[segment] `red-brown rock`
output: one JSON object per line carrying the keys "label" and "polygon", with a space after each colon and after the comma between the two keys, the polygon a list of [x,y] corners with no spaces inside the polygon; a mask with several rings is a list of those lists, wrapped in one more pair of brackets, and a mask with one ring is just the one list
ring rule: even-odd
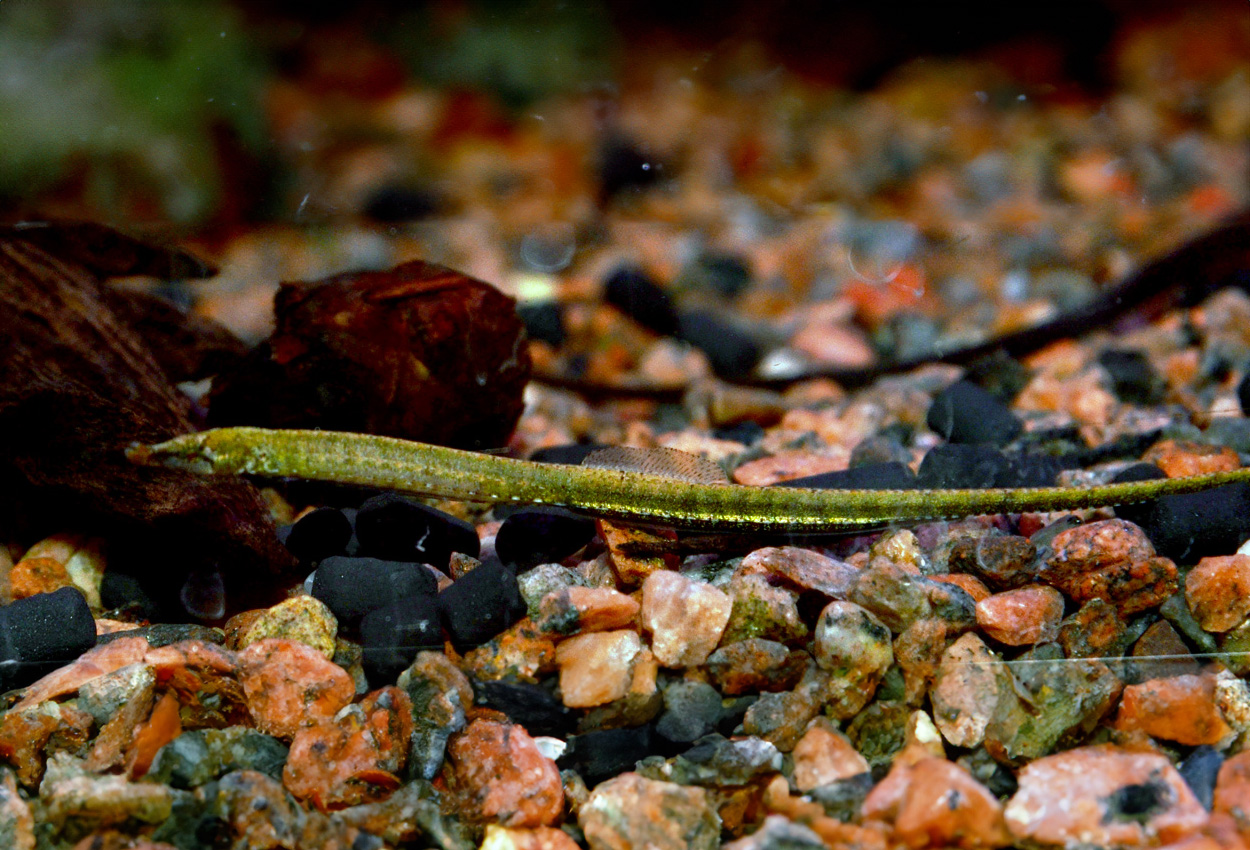
{"label": "red-brown rock", "polygon": [[990,595],[976,604],[976,622],[985,633],[999,642],[1011,646],[1031,645],[1054,640],[1057,636],[1065,605],[1062,595],[1051,586],[1033,585]]}
{"label": "red-brown rock", "polygon": [[1115,727],[1124,730],[1140,730],[1153,737],[1193,746],[1205,744],[1221,747],[1235,735],[1216,703],[1215,680],[1212,676],[1191,674],[1151,680],[1124,688]]}
{"label": "red-brown rock", "polygon": [[991,792],[958,765],[943,759],[928,757],[912,763],[897,763],[886,776],[869,794],[862,804],[861,815],[865,821],[878,820],[893,824],[895,840],[911,848],[934,847],[987,848],[1006,846],[1011,843],[1004,820],[1002,806]]}
{"label": "red-brown rock", "polygon": [[461,797],[471,819],[494,821],[506,827],[528,827],[557,825],[563,813],[564,795],[559,772],[554,762],[540,752],[536,743],[521,726],[493,720],[478,719],[450,739],[447,749],[449,783]]}
{"label": "red-brown rock", "polygon": [[355,697],[355,684],[348,673],[305,644],[283,639],[269,638],[251,645],[239,654],[239,680],[243,687],[249,712],[260,730],[278,737],[290,738],[299,730],[330,719]]}
{"label": "red-brown rock", "polygon": [[1237,554],[1226,556],[1202,558],[1186,577],[1185,586],[1186,600],[1200,626],[1208,632],[1226,632],[1239,626],[1250,613],[1250,555]]}
{"label": "red-brown rock", "polygon": [[373,802],[385,797],[399,787],[413,728],[412,706],[407,694],[397,687],[388,686],[367,696],[357,705],[328,721],[301,730],[295,734],[283,773],[283,785],[298,798],[308,800],[322,811]]}
{"label": "red-brown rock", "polygon": [[512,300],[490,285],[441,266],[413,261],[386,271],[347,273],[316,282],[285,283],[275,300],[276,331],[242,363],[239,369],[215,380],[209,418],[214,425],[243,424],[277,427],[314,427],[382,434],[445,445],[480,448],[505,445],[522,410],[522,393],[531,373],[523,326]]}
{"label": "red-brown rock", "polygon": [[1204,827],[1208,815],[1176,769],[1161,755],[1150,752],[1130,752],[1107,744],[1071,750],[1034,761],[1020,772],[1018,789],[1004,809],[1008,828],[1018,843],[1025,845],[1119,847],[1154,846],[1182,839]]}

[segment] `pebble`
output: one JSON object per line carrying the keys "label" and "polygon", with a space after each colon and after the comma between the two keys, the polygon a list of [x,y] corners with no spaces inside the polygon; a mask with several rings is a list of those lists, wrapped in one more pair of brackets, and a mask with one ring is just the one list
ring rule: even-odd
{"label": "pebble", "polygon": [[722,693],[729,696],[756,692],[772,692],[788,690],[797,684],[810,660],[810,656],[804,651],[791,652],[783,643],[757,638],[723,644],[710,655],[705,665],[711,680]]}
{"label": "pebble", "polygon": [[722,845],[722,850],[779,850],[784,847],[788,850],[803,850],[807,848],[819,850],[828,846],[820,835],[811,829],[782,815],[768,815],[762,824],[754,833]]}
{"label": "pebble", "polygon": [[582,708],[602,705],[624,697],[629,692],[634,676],[634,668],[643,647],[637,632],[632,630],[584,633],[561,642],[556,648],[556,658],[560,673],[560,689],[564,704],[571,708]]}
{"label": "pebble", "polygon": [[40,593],[0,607],[0,632],[6,636],[0,648],[0,688],[7,690],[24,686],[57,669],[66,659],[79,657],[96,645],[96,632],[93,618],[83,594],[75,588],[63,587],[50,593]]}
{"label": "pebble", "polygon": [[[1183,563],[1191,563],[1203,557],[1233,553],[1250,534],[1250,484],[1234,483],[1198,493],[1170,496],[1155,500],[1132,512],[1131,518],[1142,527],[1161,555]],[[1122,507],[1118,512],[1128,516]]]}
{"label": "pebble", "polygon": [[763,777],[774,775],[783,769],[784,757],[774,745],[755,737],[737,737],[729,740],[717,733],[712,733],[699,739],[687,750],[665,763],[662,779],[674,781],[682,785],[697,785],[708,787],[746,786]]}
{"label": "pebble", "polygon": [[442,652],[422,651],[417,654],[410,667],[399,675],[396,685],[408,694],[411,703],[414,726],[409,754],[409,773],[425,780],[433,780],[443,761],[446,744],[452,734],[464,728],[467,722],[467,712],[474,706],[473,688],[464,673]]}
{"label": "pebble", "polygon": [[462,667],[477,680],[490,680],[507,679],[523,682],[537,682],[540,677],[556,670],[556,647],[553,635],[538,628],[528,618],[524,618],[484,644],[466,653],[462,661]]}
{"label": "pebble", "polygon": [[556,348],[560,347],[568,337],[565,325],[565,309],[558,301],[545,300],[519,304],[517,310],[518,314],[525,326],[527,335],[530,340],[543,341]]}
{"label": "pebble", "polygon": [[343,626],[350,628],[358,626],[362,618],[370,612],[409,597],[436,594],[438,587],[434,574],[424,565],[413,562],[388,561],[372,558],[332,556],[321,561],[314,575],[310,594],[326,604]]}
{"label": "pebble", "polygon": [[1206,744],[1223,750],[1236,734],[1225,720],[1216,702],[1216,681],[1211,675],[1182,675],[1163,679],[1154,679],[1135,685],[1126,686],[1121,696],[1115,727],[1123,731],[1140,730],[1153,737],[1190,746]]}
{"label": "pebble", "polygon": [[26,556],[16,563],[9,572],[8,577],[11,599],[16,600],[26,599],[37,594],[50,593],[59,589],[73,587],[73,583],[64,565],[59,561],[50,557],[36,557]]}
{"label": "pebble", "polygon": [[817,665],[830,674],[824,693],[824,712],[839,719],[853,718],[871,700],[886,670],[894,661],[890,631],[874,614],[851,602],[833,601],[822,610],[814,630],[812,650]]}
{"label": "pebble", "polygon": [[537,619],[540,615],[540,606],[543,599],[550,594],[574,586],[584,586],[585,582],[578,572],[558,564],[549,563],[539,565],[518,575],[518,587],[527,606],[527,616]]}
{"label": "pebble", "polygon": [[252,644],[268,638],[280,638],[299,642],[311,647],[328,658],[333,658],[338,630],[338,623],[331,610],[324,602],[312,596],[297,595],[261,612],[242,632],[231,645],[232,649],[241,650]]}
{"label": "pebble", "polygon": [[541,630],[563,634],[573,634],[579,632],[606,631],[623,628],[634,625],[641,606],[637,600],[614,589],[570,586],[549,593],[540,602],[535,624]]}
{"label": "pebble", "polygon": [[737,572],[743,575],[758,572],[766,576],[783,579],[800,590],[814,591],[834,599],[846,599],[858,580],[859,570],[844,562],[809,550],[796,547],[766,547],[753,551],[744,557]]}
{"label": "pebble", "polygon": [[31,559],[49,558],[62,565],[71,583],[86,597],[89,606],[94,612],[104,609],[101,597],[101,588],[106,565],[103,549],[103,541],[97,538],[87,538],[72,534],[55,534],[32,545],[24,554],[22,560]]}
{"label": "pebble", "polygon": [[630,265],[623,265],[611,272],[604,283],[604,300],[641,325],[662,336],[676,335],[679,324],[677,313],[667,292],[642,268]]}
{"label": "pebble", "polygon": [[1246,750],[1227,758],[1219,770],[1213,796],[1213,811],[1227,814],[1233,817],[1238,824],[1244,836],[1247,820],[1250,815],[1250,750]]}
{"label": "pebble", "polygon": [[937,618],[926,618],[914,622],[895,638],[893,645],[894,659],[903,677],[904,699],[908,705],[919,705],[935,681],[942,655],[945,651],[950,630],[945,622]]}
{"label": "pebble", "polygon": [[804,672],[803,677],[793,690],[777,693],[766,693],[748,707],[742,722],[742,729],[746,734],[756,736],[769,742],[784,752],[790,752],[806,730],[808,724],[821,709],[824,691],[831,677],[815,663],[811,663]]}
{"label": "pebble", "polygon": [[855,455],[853,450],[849,468],[820,472],[775,482],[776,486],[813,488],[818,489],[912,489],[917,486],[916,477],[908,465],[896,461],[854,465]]}
{"label": "pebble", "polygon": [[569,738],[569,745],[560,761],[564,767],[576,770],[590,787],[625,771],[634,769],[637,762],[651,755],[656,749],[656,738],[653,726],[648,724],[624,728],[589,731]]}
{"label": "pebble", "polygon": [[948,553],[948,566],[952,573],[969,573],[981,579],[992,588],[1001,591],[1023,586],[1037,580],[1035,562],[1037,547],[1028,539],[1020,536],[989,533],[978,537],[962,536],[953,541]]}
{"label": "pebble", "polygon": [[1079,604],[1095,599],[1103,599],[1113,604],[1121,616],[1128,616],[1158,606],[1174,593],[1179,585],[1176,566],[1170,559],[1155,556],[1151,542],[1138,526],[1120,519],[1111,519],[1091,523],[1061,532],[1053,539],[1041,578]]}
{"label": "pebble", "polygon": [[1001,688],[996,699],[991,720],[985,731],[984,747],[998,763],[1015,766],[1049,753],[1059,744],[1085,740],[1110,715],[1121,692],[1122,682],[1104,661],[1067,659],[1055,644],[1042,644],[1007,662],[1007,675],[1011,675],[1010,688]]}
{"label": "pebble", "polygon": [[1011,459],[988,444],[967,444],[949,443],[936,446],[926,453],[917,472],[917,486],[932,489],[956,488],[977,489],[1012,486],[1017,482]]}
{"label": "pebble", "polygon": [[104,726],[118,710],[142,693],[155,691],[156,675],[152,666],[142,663],[133,663],[99,676],[83,683],[78,689],[77,707],[90,714],[98,727]]}
{"label": "pebble", "polygon": [[880,820],[892,824],[894,839],[907,847],[934,847],[989,848],[1002,847],[1012,843],[1004,818],[1002,805],[992,793],[962,768],[950,761],[929,757],[913,763],[897,763],[886,777],[868,794],[861,808],[861,816],[865,821]]}
{"label": "pebble", "polygon": [[42,811],[40,820],[51,834],[85,832],[89,829],[123,824],[129,821],[150,825],[159,825],[171,816],[175,791],[166,786],[143,782],[130,782],[125,777],[112,775],[96,776],[54,766],[50,762],[48,775],[40,789]]}
{"label": "pebble", "polygon": [[501,632],[526,615],[526,604],[520,593],[515,574],[499,561],[487,561],[438,593],[437,604],[442,624],[456,647],[462,649],[480,645]]}
{"label": "pebble", "polygon": [[1023,425],[1010,409],[994,396],[975,384],[962,380],[951,385],[936,396],[927,416],[927,424],[936,433],[955,444],[987,444],[1003,447],[1021,434]]}
{"label": "pebble", "polygon": [[[391,847],[412,845],[437,847],[441,850],[473,850],[478,845],[468,837],[470,830],[455,817],[443,814],[439,807],[443,796],[424,780],[414,780],[406,783],[392,794],[381,801],[347,808],[334,812],[333,820],[377,837]],[[299,850],[320,850],[315,846]]]}
{"label": "pebble", "polygon": [[239,682],[243,689],[248,709],[259,730],[280,738],[289,739],[301,729],[331,718],[355,697],[355,686],[350,676],[322,654],[302,643],[281,638],[267,638],[248,647],[238,654]]}
{"label": "pebble", "polygon": [[286,532],[284,544],[301,562],[307,564],[318,563],[327,558],[344,555],[353,533],[352,523],[342,511],[333,507],[319,507],[302,515]]}
{"label": "pebble", "polygon": [[1124,403],[1144,406],[1156,405],[1162,402],[1166,384],[1143,352],[1129,349],[1108,349],[1101,352],[1096,361],[1107,373],[1112,391]]}
{"label": "pebble", "polygon": [[1197,747],[1177,765],[1178,771],[1199,802],[1209,811],[1213,808],[1216,782],[1225,759],[1219,751],[1208,745],[1202,745]]}
{"label": "pebble", "polygon": [[935,722],[947,742],[957,747],[972,748],[982,743],[998,699],[1000,660],[975,633],[963,635],[945,650],[937,672],[934,686],[930,694]]}
{"label": "pebble", "polygon": [[0,768],[0,844],[15,850],[35,850],[36,844],[34,817],[29,806],[19,793],[12,772]]}
{"label": "pebble", "polygon": [[708,358],[715,373],[720,377],[731,380],[749,375],[761,358],[763,353],[758,343],[751,335],[722,316],[719,312],[708,309],[697,308],[679,313],[676,337],[703,352]]}
{"label": "pebble", "polygon": [[328,817],[320,812],[301,809],[285,791],[282,785],[260,772],[243,770],[228,774],[208,789],[207,808],[209,815],[197,825],[193,834],[198,841],[203,841],[206,834],[212,843],[228,846],[247,847],[290,847],[296,850],[383,850],[382,842],[335,818]]}
{"label": "pebble", "polygon": [[722,697],[715,688],[704,682],[688,680],[680,680],[670,684],[663,689],[664,710],[656,722],[656,730],[659,735],[672,742],[685,743],[693,742],[713,731],[723,715]]}
{"label": "pebble", "polygon": [[87,743],[92,723],[90,716],[66,704],[46,702],[41,704],[19,709],[10,709],[0,720],[0,757],[16,768],[16,780],[27,789],[37,788],[44,773],[45,757],[52,757],[52,742],[54,734],[61,738],[63,746],[78,750]]}
{"label": "pebble", "polygon": [[179,789],[194,789],[235,770],[254,770],[280,781],[288,755],[288,747],[278,739],[247,727],[236,726],[223,729],[202,729],[186,730],[159,749],[145,777],[148,781],[166,784]]}
{"label": "pebble", "polygon": [[368,499],[360,505],[354,522],[360,555],[393,561],[427,563],[441,570],[446,568],[452,552],[460,552],[475,557],[480,553],[480,545],[476,530],[472,524],[410,498],[393,493],[382,493]]}
{"label": "pebble", "polygon": [[1180,840],[1202,828],[1207,820],[1207,813],[1166,757],[1152,752],[1131,752],[1107,744],[1075,749],[1041,758],[1025,766],[1019,775],[1019,789],[1004,808],[1008,828],[1016,841],[1045,846],[1155,846]]}
{"label": "pebble", "polygon": [[1129,681],[1140,682],[1148,679],[1167,678],[1178,675],[1201,673],[1201,666],[1172,624],[1165,620],[1158,620],[1150,625],[1133,645],[1131,652],[1134,674]]}
{"label": "pebble", "polygon": [[282,775],[283,786],[296,798],[308,801],[320,811],[378,801],[399,788],[413,728],[412,705],[407,693],[396,687],[390,686],[369,694],[359,703],[339,712],[331,719],[324,719],[295,733]]}
{"label": "pebble", "polygon": [[534,737],[550,736],[563,738],[575,728],[577,718],[574,712],[569,709],[545,687],[533,683],[500,681],[477,681],[473,683],[475,704],[503,712],[509,719],[525,728]]}
{"label": "pebble", "polygon": [[792,784],[798,791],[806,793],[818,787],[832,784],[868,772],[870,767],[866,759],[856,751],[848,739],[828,719],[816,718],[792,750],[793,765]]}
{"label": "pebble", "polygon": [[892,631],[903,632],[912,622],[932,616],[933,612],[930,600],[930,582],[903,566],[890,561],[878,559],[859,572],[856,582],[848,595],[849,599],[869,611]]}
{"label": "pebble", "polygon": [[762,639],[786,643],[795,643],[806,637],[808,630],[798,611],[798,594],[786,588],[773,586],[763,574],[737,572],[731,579],[728,590],[732,601],[731,613],[721,639],[722,643],[729,643],[750,639]]}
{"label": "pebble", "polygon": [[651,635],[651,649],[660,665],[672,668],[696,667],[704,663],[720,641],[731,614],[732,602],[727,594],[708,583],[695,581],[677,572],[665,570],[650,574],[643,584],[640,623]]}
{"label": "pebble", "polygon": [[624,773],[597,785],[578,812],[578,822],[591,850],[628,850],[645,847],[655,850],[716,850],[720,845],[721,821],[705,789],[647,779],[635,773]]}
{"label": "pebble", "polygon": [[538,746],[521,726],[478,718],[452,737],[447,748],[449,783],[466,805],[471,819],[495,821],[506,828],[552,826],[559,822],[563,813],[564,797],[559,771],[553,761],[542,754]]}
{"label": "pebble", "polygon": [[[640,554],[630,551],[639,546],[663,550],[669,546],[674,536],[672,532],[664,532],[613,523],[605,520],[598,520],[596,526],[600,537],[608,547],[606,557],[611,573],[610,585],[623,589],[632,589],[641,587],[647,577],[656,572],[672,568],[676,562],[675,558],[661,554]],[[601,557],[591,561],[583,562],[577,570],[585,576],[600,572]],[[589,580],[592,585],[600,582]]]}
{"label": "pebble", "polygon": [[1241,466],[1237,453],[1228,447],[1187,441],[1163,440],[1153,446],[1143,454],[1142,461],[1156,465],[1170,478],[1183,477],[1236,470]]}
{"label": "pebble", "polygon": [[1023,646],[1056,640],[1064,609],[1064,599],[1056,589],[1043,585],[1034,585],[991,595],[976,604],[976,623],[989,637],[1008,646]]}
{"label": "pebble", "polygon": [[1059,628],[1058,641],[1066,657],[1099,657],[1122,654],[1123,647],[1130,639],[1126,625],[1114,606],[1102,599],[1094,599],[1085,603],[1075,612],[1062,621]]}
{"label": "pebble", "polygon": [[1243,623],[1250,614],[1250,554],[1203,557],[1187,575],[1185,581],[1185,597],[1191,611],[1203,630],[1210,632],[1228,632]]}
{"label": "pebble", "polygon": [[495,538],[496,552],[500,560],[521,570],[527,570],[539,564],[559,562],[581,550],[596,536],[595,519],[558,507],[530,507],[511,513],[503,522]]}
{"label": "pebble", "polygon": [[804,487],[809,486],[813,480],[824,481],[827,474],[846,471],[849,455],[845,450],[819,454],[808,451],[793,450],[779,452],[765,457],[740,463],[733,471],[733,482],[749,486],[779,486],[784,485]]}
{"label": "pebble", "polygon": [[526,829],[511,829],[494,824],[488,824],[479,850],[576,850],[579,846],[565,831],[551,827],[541,827]]}
{"label": "pebble", "polygon": [[424,650],[440,650],[444,645],[437,602],[433,595],[420,593],[402,598],[369,612],[360,622],[362,662],[367,678],[375,684],[390,682],[412,663],[417,654]]}

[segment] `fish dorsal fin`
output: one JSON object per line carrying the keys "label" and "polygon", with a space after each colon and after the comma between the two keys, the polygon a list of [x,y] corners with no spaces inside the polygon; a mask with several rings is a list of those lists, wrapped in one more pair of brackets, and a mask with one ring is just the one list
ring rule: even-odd
{"label": "fish dorsal fin", "polygon": [[612,446],[591,452],[582,462],[582,466],[658,476],[702,484],[726,484],[730,481],[723,469],[717,464],[703,457],[679,450],[665,447],[645,448],[622,446]]}

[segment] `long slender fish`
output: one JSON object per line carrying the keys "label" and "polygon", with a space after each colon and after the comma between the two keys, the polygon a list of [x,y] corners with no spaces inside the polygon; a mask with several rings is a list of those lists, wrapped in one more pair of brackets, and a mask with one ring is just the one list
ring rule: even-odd
{"label": "long slender fish", "polygon": [[1188,477],[1081,487],[903,490],[825,490],[693,482],[657,475],[618,469],[536,463],[378,436],[339,432],[238,427],[185,435],[154,445],[133,447],[127,454],[136,463],[160,464],[205,474],[224,473],[318,480],[396,490],[424,496],[482,502],[556,505],[630,523],[717,532],[824,533],[878,527],[884,523],[944,519],[986,514],[1077,509],[1144,501],[1164,496],[1198,491],[1237,481],[1250,481],[1250,468]]}

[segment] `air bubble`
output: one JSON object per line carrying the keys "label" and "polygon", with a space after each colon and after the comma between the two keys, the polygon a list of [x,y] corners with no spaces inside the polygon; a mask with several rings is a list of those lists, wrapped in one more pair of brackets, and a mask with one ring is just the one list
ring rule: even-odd
{"label": "air bubble", "polygon": [[576,238],[573,226],[566,222],[557,222],[531,231],[522,238],[520,249],[521,260],[531,270],[548,273],[558,272],[567,267],[572,260],[576,249]]}

